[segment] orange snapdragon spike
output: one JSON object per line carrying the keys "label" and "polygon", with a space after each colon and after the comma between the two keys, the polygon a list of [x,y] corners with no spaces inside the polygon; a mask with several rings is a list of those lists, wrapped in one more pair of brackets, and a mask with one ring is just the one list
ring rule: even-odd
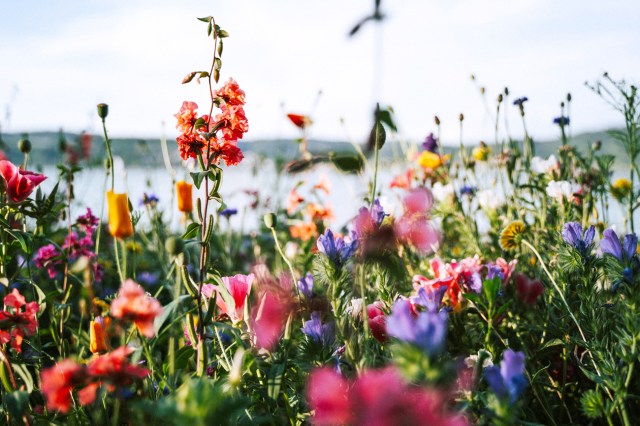
{"label": "orange snapdragon spike", "polygon": [[134,232],[129,210],[127,194],[118,194],[111,191],[107,191],[108,214],[109,218],[109,233],[116,238],[123,239],[132,236]]}
{"label": "orange snapdragon spike", "polygon": [[178,210],[182,212],[189,213],[193,210],[192,195],[192,189],[193,185],[185,181],[178,181],[176,184],[176,189],[178,204]]}

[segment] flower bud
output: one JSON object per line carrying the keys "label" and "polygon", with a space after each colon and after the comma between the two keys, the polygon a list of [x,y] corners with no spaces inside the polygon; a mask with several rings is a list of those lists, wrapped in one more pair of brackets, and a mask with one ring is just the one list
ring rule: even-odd
{"label": "flower bud", "polygon": [[175,256],[183,252],[184,246],[184,242],[181,238],[177,237],[171,237],[166,240],[165,244],[165,248],[168,253]]}
{"label": "flower bud", "polygon": [[277,216],[273,213],[268,213],[263,216],[264,223],[267,228],[274,228],[277,224]]}
{"label": "flower bud", "polygon": [[592,145],[593,152],[594,151],[599,151],[601,148],[602,144],[601,140],[596,140]]}
{"label": "flower bud", "polygon": [[25,139],[20,139],[18,142],[18,148],[22,153],[27,154],[31,151],[32,145],[29,139],[23,138]]}
{"label": "flower bud", "polygon": [[503,96],[504,95],[500,94],[498,96],[498,103],[502,103],[503,101]]}
{"label": "flower bud", "polygon": [[109,110],[108,105],[104,103],[101,103],[97,105],[98,116],[102,119],[104,120],[108,115]]}
{"label": "flower bud", "polygon": [[462,122],[464,120],[464,116],[461,112],[459,115],[459,121]]}
{"label": "flower bud", "polygon": [[178,205],[178,210],[185,213],[189,213],[193,210],[192,195],[192,189],[193,185],[185,181],[177,181],[176,184],[176,190]]}
{"label": "flower bud", "polygon": [[440,120],[438,116],[435,116],[434,119],[436,125],[439,126],[440,124]]}

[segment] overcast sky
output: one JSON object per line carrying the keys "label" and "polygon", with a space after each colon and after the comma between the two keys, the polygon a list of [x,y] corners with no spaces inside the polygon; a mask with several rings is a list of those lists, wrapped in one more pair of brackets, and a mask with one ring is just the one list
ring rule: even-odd
{"label": "overcast sky", "polygon": [[[315,122],[309,136],[324,139],[361,139],[369,132],[374,101],[394,107],[401,137],[415,142],[434,130],[433,115],[441,117],[444,141],[458,141],[458,113],[465,113],[465,139],[470,143],[493,139],[493,125],[479,93],[479,86],[485,86],[491,110],[498,93],[507,85],[514,97],[527,96],[528,127],[535,139],[557,138],[559,131],[551,122],[559,113],[559,104],[570,91],[573,97],[571,121],[574,133],[621,125],[621,118],[583,85],[598,78],[604,72],[637,83],[640,79],[639,30],[640,1],[550,0],[382,0],[387,19],[380,25],[367,25],[353,39],[346,36],[352,26],[373,9],[373,0],[135,0],[35,0],[15,1],[3,0],[0,9],[0,121],[3,131],[15,132],[64,129],[68,131],[100,131],[95,105],[101,101],[110,104],[108,127],[112,136],[159,137],[165,124],[167,136],[176,136],[174,117],[183,100],[196,100],[205,110],[207,86],[179,84],[188,71],[209,68],[212,46],[204,25],[195,18],[210,15],[232,36],[225,41],[221,81],[233,76],[246,92],[250,130],[245,139],[297,137],[296,129],[285,119],[286,112],[311,114]],[[521,134],[516,108],[509,104],[510,126],[515,137]],[[476,74],[477,82],[473,84],[469,75]]]}

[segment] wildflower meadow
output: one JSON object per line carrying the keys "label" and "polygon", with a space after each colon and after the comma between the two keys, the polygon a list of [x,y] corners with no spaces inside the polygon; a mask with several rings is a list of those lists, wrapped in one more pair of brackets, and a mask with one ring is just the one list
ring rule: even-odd
{"label": "wildflower meadow", "polygon": [[[120,147],[109,138],[110,104],[97,104],[106,155],[89,164],[94,137],[84,134],[76,145],[61,145],[65,158],[52,173],[43,173],[30,158],[33,143],[23,137],[18,145],[21,161],[0,160],[0,279],[4,307],[0,314],[0,418],[3,424],[140,425],[144,424],[387,425],[633,425],[640,416],[640,314],[640,249],[638,242],[640,199],[640,97],[635,86],[606,73],[587,83],[593,95],[620,112],[618,130],[611,133],[625,154],[617,158],[603,152],[600,140],[583,150],[571,144],[571,94],[562,99],[555,119],[561,144],[551,155],[536,155],[535,130],[526,128],[529,100],[505,89],[491,98],[496,140],[478,143],[462,139],[465,116],[459,115],[460,146],[444,146],[440,118],[426,119],[424,143],[403,145],[391,156],[398,118],[389,106],[377,105],[368,141],[348,152],[314,152],[307,134],[314,117],[290,112],[287,124],[299,131],[296,159],[277,166],[277,173],[296,183],[277,195],[264,188],[247,194],[253,201],[245,208],[224,197],[227,173],[243,170],[245,155],[239,144],[252,124],[244,106],[253,99],[223,60],[229,34],[213,16],[200,18],[206,69],[185,69],[184,85],[197,85],[210,100],[206,105],[186,99],[173,110],[179,136],[160,147],[172,184],[139,200],[116,188],[115,159]],[[70,206],[81,200],[74,191],[86,168],[101,170],[103,211],[87,206],[79,213]],[[360,197],[346,200],[351,219],[339,224],[328,198],[346,175],[362,177]],[[506,115],[525,130],[523,139],[509,137]],[[169,202],[180,216],[175,222],[159,201]],[[333,169],[332,179],[312,173],[318,168]],[[250,225],[230,226],[240,218]]]}

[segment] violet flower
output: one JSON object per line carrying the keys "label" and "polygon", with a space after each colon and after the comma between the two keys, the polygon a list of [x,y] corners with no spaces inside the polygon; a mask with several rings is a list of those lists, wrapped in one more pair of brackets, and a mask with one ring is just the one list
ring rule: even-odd
{"label": "violet flower", "polygon": [[335,331],[333,322],[322,324],[320,312],[315,311],[311,313],[311,320],[304,322],[302,330],[304,334],[308,336],[311,340],[324,346],[329,346],[334,342],[335,336]]}
{"label": "violet flower", "polygon": [[568,125],[570,124],[570,120],[569,117],[561,116],[560,116],[553,119],[553,123],[562,126]]}
{"label": "violet flower", "polygon": [[425,307],[426,311],[431,313],[435,313],[439,312],[442,308],[442,303],[443,297],[445,293],[448,288],[447,286],[440,286],[436,288],[432,287],[427,288],[425,287],[420,287],[417,296],[413,299],[412,299],[414,303]]}
{"label": "violet flower", "polygon": [[438,147],[437,140],[431,132],[425,139],[423,143],[422,144],[423,149],[430,152],[438,154]]}
{"label": "violet flower", "polygon": [[314,279],[313,275],[311,273],[307,273],[306,276],[302,277],[298,282],[298,287],[300,292],[306,299],[310,299],[313,295],[313,291]]}
{"label": "violet flower", "polygon": [[393,306],[392,312],[387,318],[387,334],[401,340],[415,345],[421,348],[429,355],[437,355],[442,351],[446,337],[448,315],[446,311],[436,312],[425,311],[414,315],[411,308],[411,302],[405,299],[396,301]]}
{"label": "violet flower", "polygon": [[227,209],[223,209],[220,213],[221,216],[223,216],[228,219],[232,216],[237,214],[238,212],[238,210],[234,208],[225,208]]}
{"label": "violet flower", "polygon": [[324,234],[319,237],[317,241],[317,245],[318,251],[326,255],[332,262],[336,268],[338,268],[345,264],[348,259],[354,254],[357,248],[357,239],[353,239],[350,241],[346,241],[346,239],[341,237],[334,237],[333,232],[329,229],[327,229]]}
{"label": "violet flower", "polygon": [[503,354],[503,359],[500,364],[500,367],[496,366],[491,366],[484,369],[484,376],[493,392],[500,397],[509,396],[511,403],[515,403],[526,387],[528,383],[525,373],[525,356],[523,352],[515,352],[508,348]]}
{"label": "violet flower", "polygon": [[638,240],[638,237],[634,234],[627,234],[624,238],[624,248],[620,243],[620,241],[616,233],[610,228],[603,231],[604,238],[600,240],[600,246],[603,253],[609,254],[615,257],[622,262],[624,256],[627,260],[631,260],[636,252]]}
{"label": "violet flower", "polygon": [[578,250],[583,257],[588,256],[590,247],[593,242],[595,234],[595,230],[594,226],[590,226],[583,234],[583,229],[580,223],[576,222],[569,222],[564,225],[562,233],[563,240],[568,244]]}

